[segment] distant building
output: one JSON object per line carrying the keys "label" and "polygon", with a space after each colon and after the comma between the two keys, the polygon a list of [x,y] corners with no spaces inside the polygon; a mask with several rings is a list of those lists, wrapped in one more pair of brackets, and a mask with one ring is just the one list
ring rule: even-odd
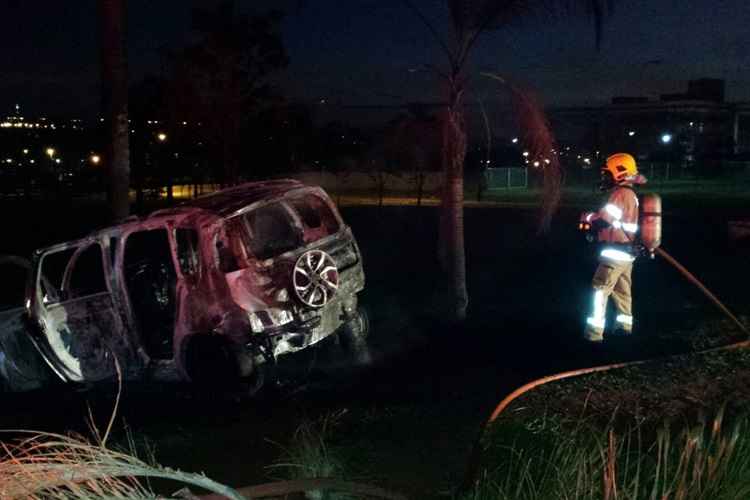
{"label": "distant building", "polygon": [[702,158],[713,158],[750,153],[750,103],[728,103],[724,101],[724,81],[716,79],[701,79],[688,82],[688,92],[662,95],[658,101],[639,96],[615,96],[609,105],[590,107],[574,107],[556,108],[549,110],[550,120],[561,144],[574,144],[586,149],[607,152],[617,150],[633,151],[640,159],[666,159],[690,162]]}

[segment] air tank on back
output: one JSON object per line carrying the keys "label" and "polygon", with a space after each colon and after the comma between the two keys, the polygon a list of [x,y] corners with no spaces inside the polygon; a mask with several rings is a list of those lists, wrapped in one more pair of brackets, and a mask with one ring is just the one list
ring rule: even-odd
{"label": "air tank on back", "polygon": [[661,197],[657,194],[646,194],[642,197],[640,211],[640,221],[639,225],[641,242],[653,258],[655,250],[660,246],[662,234],[662,208]]}

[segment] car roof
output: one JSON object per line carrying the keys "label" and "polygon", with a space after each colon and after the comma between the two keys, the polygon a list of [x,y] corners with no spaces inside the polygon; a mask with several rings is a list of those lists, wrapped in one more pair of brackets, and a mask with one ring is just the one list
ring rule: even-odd
{"label": "car roof", "polygon": [[117,224],[96,230],[86,237],[90,238],[115,233],[120,233],[155,227],[167,219],[182,219],[195,216],[205,220],[214,220],[225,218],[246,207],[256,202],[277,197],[289,191],[305,188],[315,189],[293,179],[281,179],[265,181],[244,183],[236,186],[220,190],[182,203],[174,207],[155,211],[145,217],[131,216]]}
{"label": "car roof", "polygon": [[199,209],[213,214],[220,217],[225,217],[253,203],[282,195],[288,191],[305,187],[302,182],[292,179],[281,179],[277,180],[244,183],[240,185],[225,189],[182,203],[176,207],[157,211],[151,214],[149,218],[170,214],[176,214],[190,212]]}

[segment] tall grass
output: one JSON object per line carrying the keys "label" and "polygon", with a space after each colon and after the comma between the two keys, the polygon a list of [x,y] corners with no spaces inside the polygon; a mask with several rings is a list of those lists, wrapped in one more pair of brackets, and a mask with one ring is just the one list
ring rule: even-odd
{"label": "tall grass", "polygon": [[[294,434],[291,446],[282,449],[284,457],[272,467],[284,468],[292,480],[278,481],[234,489],[210,479],[203,474],[184,472],[157,464],[149,450],[146,461],[137,457],[136,444],[129,434],[124,447],[118,448],[107,446],[107,438],[112,427],[111,418],[104,436],[92,425],[93,441],[77,435],[65,435],[33,431],[7,431],[22,436],[11,443],[0,442],[0,499],[63,500],[123,500],[168,499],[153,491],[147,481],[152,478],[170,481],[177,485],[195,487],[213,494],[202,498],[240,500],[247,498],[286,498],[292,494],[302,494],[312,499],[381,498],[391,500],[404,500],[402,495],[375,486],[347,481],[344,477],[344,461],[331,451],[328,442],[332,427],[341,414],[328,416],[315,421],[304,421]],[[184,486],[175,495],[180,498],[197,498]]]}
{"label": "tall grass", "polygon": [[[345,461],[330,445],[331,435],[342,414],[327,414],[315,420],[304,420],[297,428],[288,446],[279,445],[282,452],[279,460],[268,468],[281,470],[287,479],[306,479],[313,478],[342,479],[346,477]],[[331,494],[318,490],[306,492],[307,498],[317,499],[330,498],[351,498],[340,494]]]}
{"label": "tall grass", "polygon": [[117,358],[113,356],[118,382],[118,390],[113,409],[104,433],[100,433],[89,407],[89,422],[94,440],[89,440],[79,435],[66,435],[28,430],[6,431],[22,436],[14,442],[8,443],[0,441],[0,499],[11,499],[91,500],[100,499],[154,499],[158,496],[141,480],[151,478],[167,479],[179,484],[195,486],[234,500],[243,500],[243,496],[235,490],[210,479],[202,474],[188,473],[157,465],[151,453],[149,463],[136,456],[136,446],[130,434],[127,434],[126,446],[121,450],[107,445],[119,407],[122,390],[122,373]]}
{"label": "tall grass", "polygon": [[596,434],[582,426],[568,434],[560,432],[509,446],[491,446],[488,454],[494,465],[484,470],[473,490],[464,496],[462,500],[545,499],[578,500],[738,500],[750,498],[750,439],[747,419],[742,419],[726,430],[722,411],[716,417],[676,432],[665,424],[647,444],[640,428],[621,434],[611,430]]}

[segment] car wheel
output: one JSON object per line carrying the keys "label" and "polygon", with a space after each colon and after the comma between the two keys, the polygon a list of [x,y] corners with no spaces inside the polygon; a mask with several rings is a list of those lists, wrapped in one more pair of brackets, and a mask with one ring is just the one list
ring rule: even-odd
{"label": "car wheel", "polygon": [[338,335],[341,347],[346,354],[357,364],[362,365],[370,364],[371,360],[371,355],[368,343],[368,339],[370,331],[370,324],[369,317],[366,310],[360,306],[354,316],[345,323]]}

